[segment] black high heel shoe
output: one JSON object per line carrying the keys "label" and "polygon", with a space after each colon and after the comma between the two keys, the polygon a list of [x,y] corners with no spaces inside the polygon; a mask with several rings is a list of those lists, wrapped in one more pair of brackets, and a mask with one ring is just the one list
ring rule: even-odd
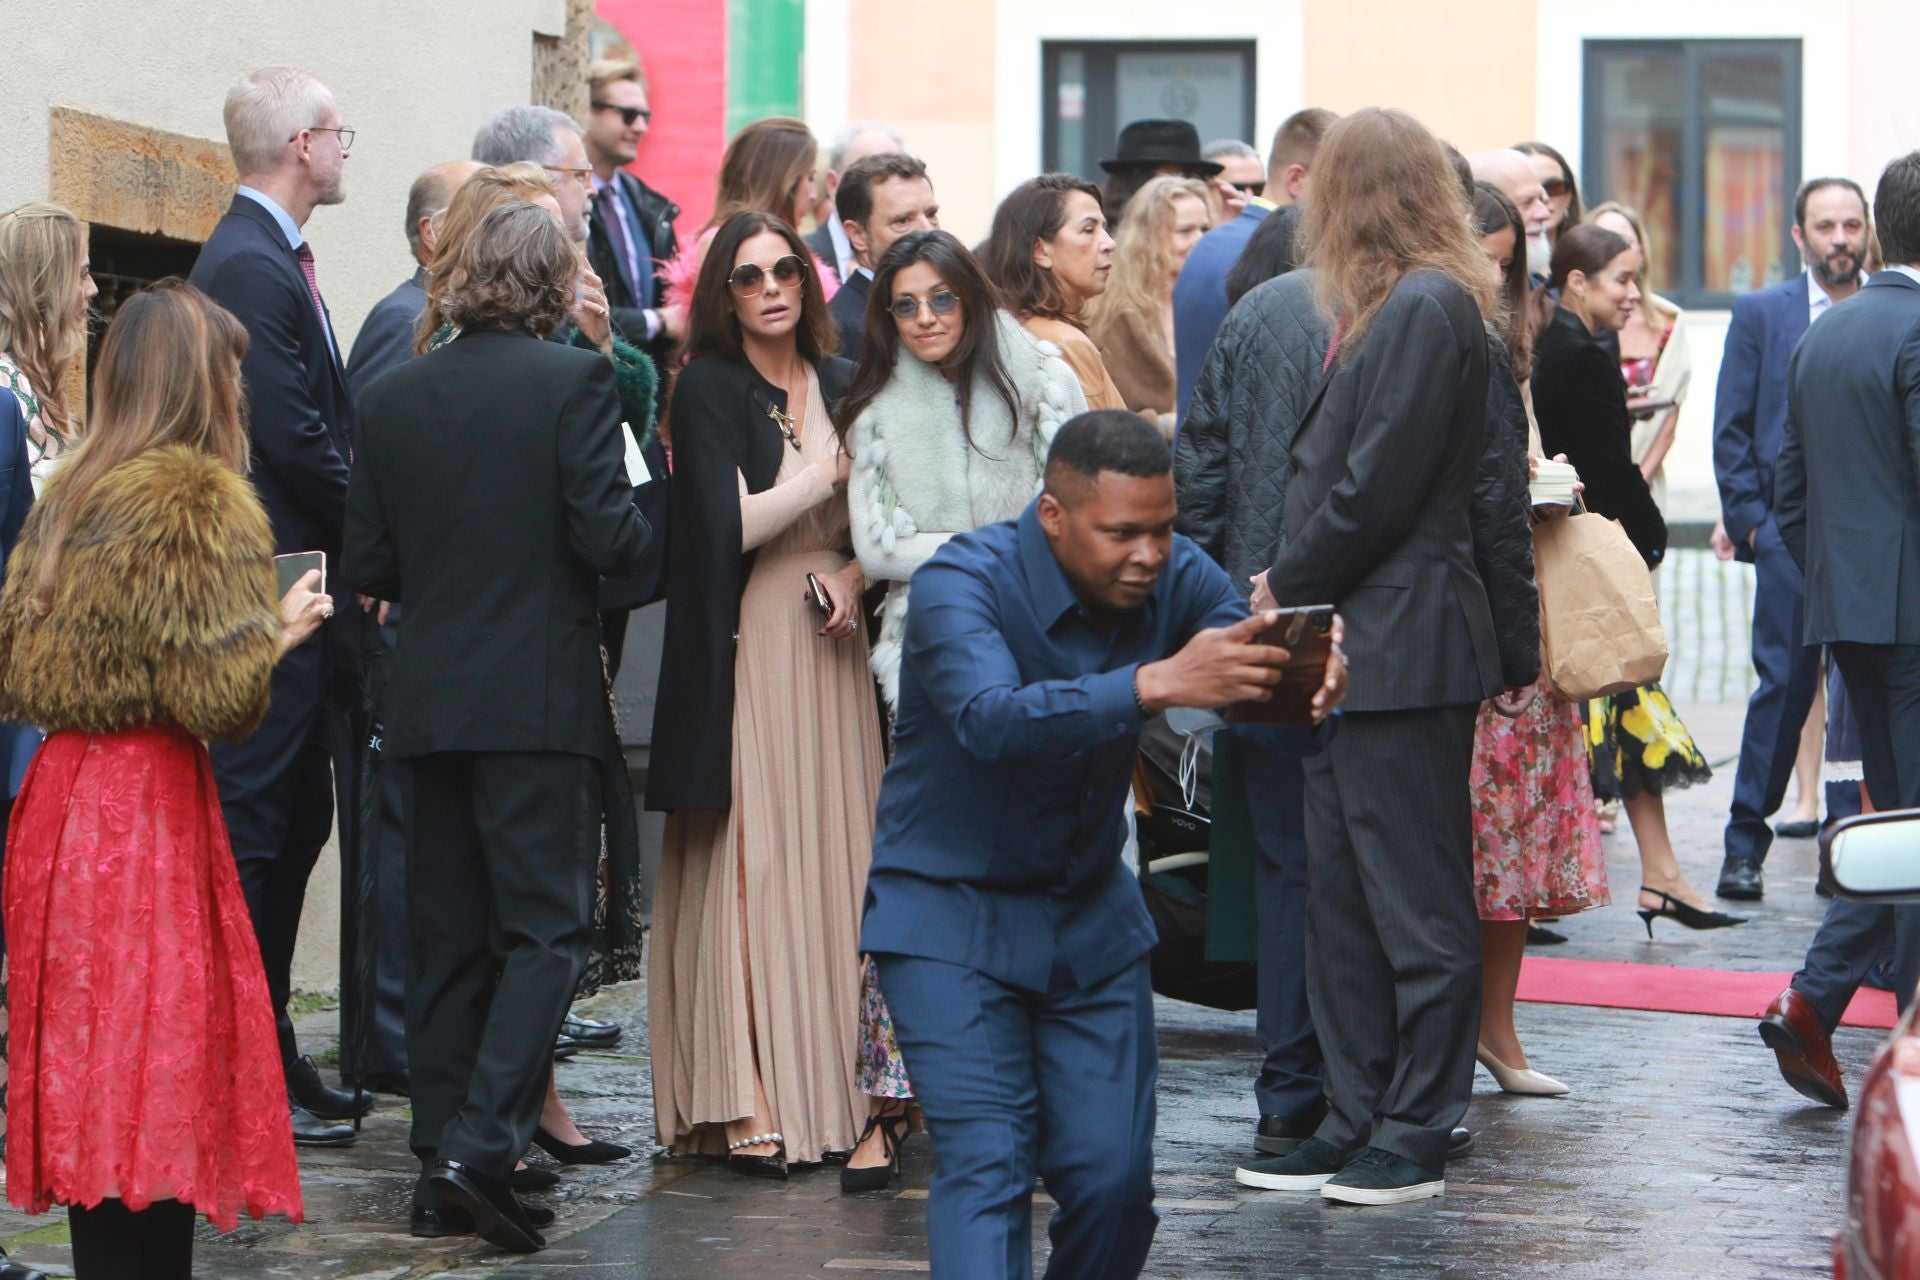
{"label": "black high heel shoe", "polygon": [[1653,919],[1660,916],[1668,917],[1687,928],[1695,930],[1719,929],[1745,923],[1747,918],[1734,916],[1723,912],[1703,910],[1675,898],[1663,891],[1658,891],[1642,885],[1639,892],[1656,894],[1662,901],[1660,909],[1639,908],[1637,913],[1646,925],[1649,939],[1653,939]]}
{"label": "black high heel shoe", "polygon": [[911,1126],[905,1108],[895,1113],[879,1112],[870,1115],[856,1144],[856,1149],[877,1130],[881,1136],[887,1161],[884,1165],[859,1168],[843,1167],[840,1174],[841,1191],[845,1195],[885,1190],[900,1170],[900,1151]]}
{"label": "black high heel shoe", "polygon": [[626,1158],[632,1154],[630,1148],[616,1144],[593,1140],[577,1145],[566,1144],[542,1128],[537,1127],[533,1142],[562,1165],[605,1164]]}
{"label": "black high heel shoe", "polygon": [[[733,1171],[744,1176],[785,1181],[789,1175],[783,1136],[778,1131],[750,1136],[740,1141],[728,1144],[727,1165]],[[757,1155],[737,1154],[740,1148],[772,1143],[778,1149],[774,1155]]]}

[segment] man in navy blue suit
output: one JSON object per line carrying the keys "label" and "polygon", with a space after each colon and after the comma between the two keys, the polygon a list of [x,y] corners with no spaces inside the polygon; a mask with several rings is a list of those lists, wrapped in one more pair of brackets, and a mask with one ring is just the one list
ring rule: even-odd
{"label": "man in navy blue suit", "polygon": [[[1122,1280],[1140,1273],[1155,1229],[1151,1154],[1157,1062],[1147,955],[1156,939],[1134,874],[1122,861],[1123,813],[1144,720],[1169,706],[1210,707],[1268,695],[1286,651],[1254,642],[1271,615],[1251,617],[1227,574],[1174,528],[1175,498],[1168,446],[1140,416],[1109,410],[1080,415],[1063,426],[1052,446],[1043,493],[1020,518],[953,538],[914,576],[892,762],[881,791],[860,950],[874,955],[904,1057],[939,1156],[927,1217],[933,1276],[969,1280],[1032,1275],[1031,1202],[1036,1169],[1056,1202],[1048,1276]],[[1322,716],[1344,696],[1346,664],[1336,651],[1315,704]]]}
{"label": "man in navy blue suit", "polygon": [[1178,414],[1183,420],[1208,351],[1228,311],[1226,279],[1259,224],[1275,209],[1303,201],[1309,172],[1323,135],[1339,116],[1323,108],[1306,108],[1289,117],[1275,133],[1269,156],[1266,183],[1260,195],[1251,197],[1239,215],[1204,235],[1193,248],[1181,270],[1173,293]]}
{"label": "man in navy blue suit", "polygon": [[[247,390],[253,483],[272,523],[276,554],[323,550],[338,580],[353,417],[343,363],[317,282],[316,260],[301,229],[317,206],[341,203],[343,167],[352,137],[329,90],[309,74],[290,68],[266,68],[254,73],[227,95],[223,118],[239,182],[236,196],[199,255],[189,279],[238,318],[251,338],[241,369]],[[297,1145],[350,1146],[356,1131],[348,1124],[372,1107],[369,1093],[326,1086],[310,1059],[299,1055],[287,1009],[292,958],[308,878],[333,827],[335,754],[349,751],[343,705],[354,659],[344,616],[282,659],[273,672],[270,709],[260,727],[245,741],[210,748],[222,806],[275,1008]]]}
{"label": "man in navy blue suit", "polygon": [[1758,681],[1747,712],[1717,892],[1722,897],[1755,901],[1763,895],[1762,865],[1775,833],[1767,822],[1782,802],[1819,679],[1820,648],[1804,644],[1804,578],[1782,540],[1774,516],[1774,475],[1787,415],[1788,361],[1812,322],[1858,291],[1868,236],[1867,201],[1861,188],[1850,179],[1829,177],[1807,180],[1796,195],[1794,237],[1808,268],[1801,276],[1735,300],[1715,398],[1714,457],[1725,531],[1737,558],[1755,564],[1757,587],[1753,614],[1752,659]]}

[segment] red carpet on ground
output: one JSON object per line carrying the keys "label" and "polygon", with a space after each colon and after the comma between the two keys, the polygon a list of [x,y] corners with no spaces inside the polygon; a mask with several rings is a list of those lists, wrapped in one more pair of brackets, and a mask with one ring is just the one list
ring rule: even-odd
{"label": "red carpet on ground", "polygon": [[[1545,958],[1528,955],[1523,962],[1516,998],[1523,1001],[1758,1019],[1775,996],[1788,985],[1790,973],[1749,972],[1636,963]],[[1896,1005],[1893,994],[1863,987],[1857,992],[1841,1025],[1886,1029],[1896,1024]]]}

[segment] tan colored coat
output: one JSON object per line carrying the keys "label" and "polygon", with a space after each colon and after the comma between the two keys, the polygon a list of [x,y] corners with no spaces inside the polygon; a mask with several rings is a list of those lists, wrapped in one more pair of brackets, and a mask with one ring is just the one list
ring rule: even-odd
{"label": "tan colored coat", "polygon": [[0,716],[55,730],[109,732],[152,724],[174,724],[201,738],[239,739],[254,730],[265,712],[281,635],[269,523],[249,483],[217,460],[180,445],[150,450],[116,469],[83,496],[60,562],[51,607],[43,615],[35,603],[39,559],[48,524],[72,471],[57,472],[21,532],[0,597]]}

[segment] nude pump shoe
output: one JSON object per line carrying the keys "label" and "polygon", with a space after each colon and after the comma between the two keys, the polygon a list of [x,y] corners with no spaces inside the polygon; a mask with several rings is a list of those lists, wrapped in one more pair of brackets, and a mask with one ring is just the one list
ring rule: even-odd
{"label": "nude pump shoe", "polygon": [[1490,1052],[1484,1044],[1479,1044],[1476,1053],[1477,1061],[1493,1075],[1503,1091],[1517,1095],[1534,1096],[1563,1096],[1571,1093],[1570,1086],[1532,1069],[1516,1069],[1508,1066]]}

